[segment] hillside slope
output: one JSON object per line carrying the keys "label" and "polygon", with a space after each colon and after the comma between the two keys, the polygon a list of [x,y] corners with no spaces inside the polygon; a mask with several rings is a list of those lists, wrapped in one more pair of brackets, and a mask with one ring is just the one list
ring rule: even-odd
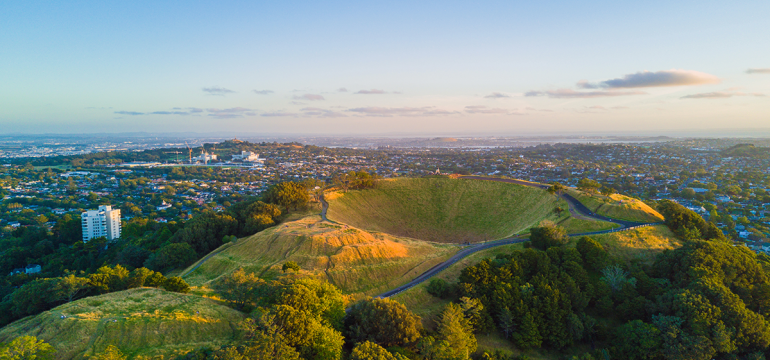
{"label": "hillside slope", "polygon": [[432,243],[398,237],[386,234],[368,232],[347,225],[322,222],[320,216],[311,216],[279,225],[238,241],[234,244],[227,244],[214,252],[221,250],[184,278],[192,285],[205,285],[240,268],[248,272],[254,272],[265,278],[271,278],[279,274],[282,265],[287,261],[296,261],[302,269],[302,273],[325,278],[345,293],[373,295],[404,283],[447,258],[457,251],[457,246]]}
{"label": "hillside slope", "polygon": [[574,189],[569,189],[567,193],[574,197],[595,213],[604,216],[616,219],[645,223],[652,222],[660,222],[664,219],[662,215],[639,199],[634,198],[619,194],[614,194],[609,197],[598,194],[590,194]]}
{"label": "hillside slope", "polygon": [[15,322],[0,329],[0,343],[24,335],[31,335],[50,343],[56,350],[57,359],[79,359],[101,352],[110,345],[114,345],[131,357],[138,355],[149,356],[184,353],[202,346],[221,345],[233,340],[237,335],[235,328],[245,315],[216,301],[194,295],[174,293],[152,288],[138,288],[79,300]]}
{"label": "hillside slope", "polygon": [[536,225],[543,219],[557,219],[553,209],[560,205],[563,209],[567,208],[566,202],[561,202],[543,190],[514,184],[463,179],[433,178],[379,180],[375,189],[337,193],[327,197],[329,203],[328,218],[364,229],[437,242],[471,242],[508,237]]}

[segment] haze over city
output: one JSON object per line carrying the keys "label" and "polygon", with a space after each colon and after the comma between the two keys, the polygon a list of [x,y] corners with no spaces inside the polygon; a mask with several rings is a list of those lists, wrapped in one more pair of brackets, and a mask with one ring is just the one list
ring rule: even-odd
{"label": "haze over city", "polygon": [[286,134],[504,134],[575,132],[662,134],[768,135],[770,112],[770,34],[766,19],[770,6],[767,1],[717,2],[649,2],[630,4],[611,2],[427,2],[226,2],[222,3],[118,2],[23,2],[4,3],[0,18],[0,133],[231,132]]}

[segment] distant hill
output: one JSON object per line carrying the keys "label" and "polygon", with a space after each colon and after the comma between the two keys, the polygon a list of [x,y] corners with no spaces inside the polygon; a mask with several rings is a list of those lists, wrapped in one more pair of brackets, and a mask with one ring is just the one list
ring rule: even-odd
{"label": "distant hill", "polygon": [[296,221],[285,223],[232,243],[223,245],[217,253],[184,278],[192,285],[205,285],[240,268],[257,274],[264,278],[272,278],[278,276],[285,261],[294,261],[300,265],[302,274],[325,278],[346,294],[360,294],[374,295],[403,284],[454,254],[458,250],[455,246],[419,241],[386,234],[369,232],[348,225],[322,222],[320,216],[309,216]]}
{"label": "distant hill", "polygon": [[216,301],[195,295],[174,293],[154,288],[138,288],[79,300],[39,314],[25,318],[10,324],[0,330],[0,343],[24,335],[32,335],[51,344],[56,350],[57,359],[80,359],[104,351],[108,345],[118,346],[128,357],[141,356],[170,355],[176,352],[184,353],[202,346],[222,345],[233,340],[236,335],[236,326],[246,315]]}
{"label": "distant hill", "polygon": [[765,159],[770,158],[770,148],[764,147],[757,147],[752,144],[738,144],[722,151],[721,154],[726,157],[747,157],[760,158]]}
{"label": "distant hill", "polygon": [[[440,178],[417,178],[413,179],[379,180],[375,189],[348,192],[326,197],[330,204],[328,218],[365,229],[430,241],[453,243],[468,241],[474,242],[509,237],[536,225],[543,219],[556,219],[555,208],[560,205],[556,197],[540,189],[501,182]],[[567,209],[565,202],[561,208]]]}

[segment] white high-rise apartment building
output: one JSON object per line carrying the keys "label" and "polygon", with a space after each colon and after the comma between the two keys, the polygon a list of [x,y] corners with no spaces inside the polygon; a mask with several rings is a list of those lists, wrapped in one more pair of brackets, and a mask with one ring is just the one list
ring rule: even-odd
{"label": "white high-rise apartment building", "polygon": [[94,238],[105,237],[109,240],[114,240],[119,238],[121,234],[121,218],[119,209],[114,209],[109,205],[99,206],[98,210],[90,210],[82,213],[82,221],[83,241],[86,242]]}

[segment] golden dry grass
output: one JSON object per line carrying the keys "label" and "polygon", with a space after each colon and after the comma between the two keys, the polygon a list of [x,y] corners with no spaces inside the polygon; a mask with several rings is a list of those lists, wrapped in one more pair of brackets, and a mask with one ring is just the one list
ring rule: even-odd
{"label": "golden dry grass", "polygon": [[543,219],[560,220],[553,210],[558,206],[567,209],[566,203],[540,189],[508,183],[467,179],[434,178],[380,180],[375,189],[332,194],[326,198],[330,204],[328,215],[329,219],[352,225],[364,229],[425,240],[441,242],[471,242],[509,237],[536,225]]}
{"label": "golden dry grass", "polygon": [[240,239],[234,244],[223,244],[224,250],[212,257],[185,278],[192,285],[205,285],[240,268],[269,279],[280,274],[282,265],[287,261],[294,261],[300,265],[302,274],[325,278],[346,294],[365,295],[374,295],[403,284],[449,257],[458,250],[458,246],[433,243],[366,231],[347,225],[322,222],[320,216],[309,216],[302,219],[281,224],[246,238]]}
{"label": "golden dry grass", "polygon": [[110,345],[114,345],[131,357],[182,354],[203,346],[220,346],[230,342],[237,337],[236,325],[246,316],[216,301],[190,294],[173,293],[153,288],[139,288],[78,300],[39,314],[22,319],[0,329],[0,343],[19,336],[31,335],[50,343],[56,350],[57,359],[80,359],[103,351]]}
{"label": "golden dry grass", "polygon": [[657,255],[665,250],[671,250],[682,246],[681,240],[677,239],[667,226],[663,225],[656,225],[636,229],[598,235],[591,235],[592,238],[600,243],[608,251],[611,256],[623,261],[630,261],[634,260],[651,263]]}
{"label": "golden dry grass", "polygon": [[590,194],[574,189],[569,189],[568,193],[574,197],[595,213],[601,215],[616,219],[639,222],[659,222],[664,220],[663,216],[655,210],[640,200],[620,194],[614,194],[609,197],[598,194]]}

